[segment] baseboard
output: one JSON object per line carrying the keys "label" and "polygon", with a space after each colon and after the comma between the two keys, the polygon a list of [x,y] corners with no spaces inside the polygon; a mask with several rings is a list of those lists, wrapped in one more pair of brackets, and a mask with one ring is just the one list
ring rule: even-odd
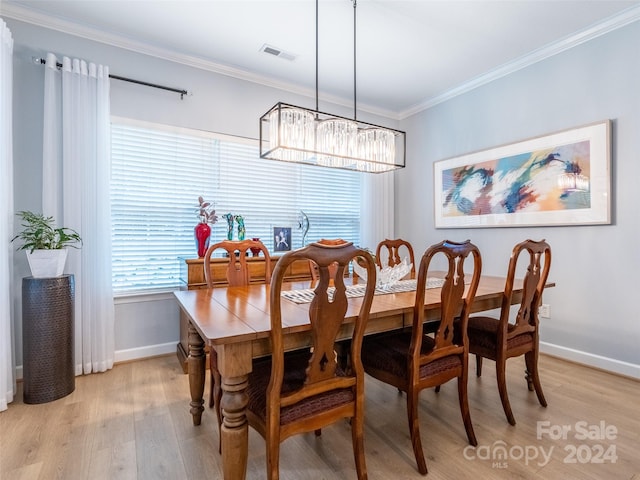
{"label": "baseboard", "polygon": [[540,352],[563,359],[586,365],[603,370],[636,379],[640,379],[640,365],[621,361],[614,359],[549,343],[544,342],[540,342]]}
{"label": "baseboard", "polygon": [[128,361],[175,353],[176,345],[176,341],[170,343],[147,346],[124,350],[115,351],[114,359],[114,363],[126,362]]}
{"label": "baseboard", "polygon": [[[119,363],[147,358],[175,353],[176,343],[175,341],[170,343],[147,346],[124,350],[115,351],[114,356],[114,363]],[[23,365],[16,366],[16,380],[20,382],[23,378]]]}
{"label": "baseboard", "polygon": [[[560,358],[636,379],[640,379],[640,365],[633,364],[561,346],[544,342],[540,342],[540,352]],[[114,360],[116,363],[175,353],[176,341],[171,343],[148,346],[124,350],[120,350],[115,352]],[[21,365],[16,367],[16,376],[17,380],[23,379],[23,368]]]}

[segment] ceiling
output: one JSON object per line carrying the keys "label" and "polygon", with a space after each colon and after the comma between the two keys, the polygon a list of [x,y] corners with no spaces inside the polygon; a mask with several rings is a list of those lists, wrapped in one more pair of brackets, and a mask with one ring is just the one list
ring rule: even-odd
{"label": "ceiling", "polygon": [[[360,0],[357,4],[357,108],[395,118],[402,118],[445,99],[614,29],[640,19],[640,1],[596,0],[423,0]],[[315,96],[315,0],[162,0],[1,0],[3,15],[194,66],[308,95]],[[353,4],[351,0],[319,0],[318,82],[321,102],[327,100],[354,106]],[[289,54],[295,59],[288,60],[259,51],[266,44]],[[143,79],[160,83],[161,79]]]}

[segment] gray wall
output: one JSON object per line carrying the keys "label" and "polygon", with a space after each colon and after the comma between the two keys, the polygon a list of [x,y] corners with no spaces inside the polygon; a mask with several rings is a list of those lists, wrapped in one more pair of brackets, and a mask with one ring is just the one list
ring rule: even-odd
{"label": "gray wall", "polygon": [[[552,247],[553,259],[550,279],[558,285],[545,293],[544,302],[551,306],[551,318],[542,320],[541,335],[544,351],[640,378],[640,331],[636,300],[640,262],[640,216],[638,212],[638,154],[640,147],[640,21],[559,54],[424,111],[402,122],[401,127],[407,131],[408,167],[396,175],[396,207],[395,228],[419,249],[446,238],[457,240],[470,239],[480,247],[483,255],[483,272],[504,275],[512,246],[525,238],[540,239],[545,237]],[[612,225],[515,228],[435,229],[433,217],[433,162],[458,155],[600,121],[612,119]]]}
{"label": "gray wall", "polygon": [[[309,108],[314,108],[315,99],[268,87],[76,37],[11,19],[5,19],[14,36],[14,104],[15,210],[40,210],[42,183],[42,122],[44,67],[32,63],[32,56],[44,57],[47,52],[81,58],[108,65],[112,74],[189,90],[194,94],[181,100],[177,94],[115,80],[111,81],[111,115],[258,139],[258,118],[279,100]],[[120,298],[115,300],[115,334],[116,362],[175,351],[179,336],[178,308],[171,293]],[[22,365],[21,292],[21,278],[30,274],[24,253],[17,251],[14,257],[15,271],[14,321],[16,330],[16,363]],[[358,116],[360,120],[396,128],[399,122],[360,111]],[[320,109],[345,116],[352,116],[352,106],[329,105],[320,97]]]}
{"label": "gray wall", "polygon": [[[561,356],[640,378],[640,337],[634,299],[640,257],[637,248],[640,232],[635,192],[639,175],[634,170],[639,145],[640,23],[636,23],[565,52],[398,122],[361,113],[362,120],[407,130],[407,168],[396,174],[396,233],[412,241],[417,252],[444,238],[459,240],[470,238],[482,249],[484,273],[504,275],[511,247],[523,238],[546,238],[552,246],[554,255],[551,278],[558,286],[548,290],[543,301],[551,305],[551,318],[542,323],[543,349]],[[433,225],[432,162],[442,159],[602,120],[613,120],[612,194],[613,225],[601,226],[435,230]],[[313,107],[312,99],[75,37],[5,18],[15,38],[15,95],[14,99],[15,209],[40,209],[41,200],[42,112],[43,67],[31,64],[31,55],[43,56],[46,50],[110,65],[111,73],[188,89],[195,94],[182,100],[175,94],[112,80],[112,115],[257,138],[259,116],[278,100]],[[170,293],[116,300],[116,361],[175,351],[178,336],[178,311]],[[29,273],[23,252],[15,253],[15,311],[17,363],[21,365],[20,279]],[[320,109],[350,116],[350,108],[320,104]]]}

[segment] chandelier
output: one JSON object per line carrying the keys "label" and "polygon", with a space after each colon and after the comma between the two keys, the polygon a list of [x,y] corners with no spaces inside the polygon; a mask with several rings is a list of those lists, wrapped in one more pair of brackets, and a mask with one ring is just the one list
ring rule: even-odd
{"label": "chandelier", "polygon": [[279,102],[260,118],[260,158],[373,173],[381,173],[405,167],[405,132],[375,125],[357,120],[356,96],[356,11],[357,1],[353,0],[354,26],[354,118],[351,119],[318,111],[318,0],[316,0],[316,106],[314,110]]}

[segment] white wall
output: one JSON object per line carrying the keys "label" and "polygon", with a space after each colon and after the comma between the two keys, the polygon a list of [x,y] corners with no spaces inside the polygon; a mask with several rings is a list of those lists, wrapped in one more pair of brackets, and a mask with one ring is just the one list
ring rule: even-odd
{"label": "white wall", "polygon": [[[31,62],[32,56],[44,57],[47,51],[108,65],[112,74],[188,90],[194,94],[181,100],[178,94],[115,80],[111,80],[111,111],[113,115],[252,138],[259,137],[259,117],[277,102],[282,101],[310,108],[315,107],[315,99],[296,95],[291,93],[99,43],[10,19],[5,19],[14,37],[15,96],[14,100],[15,210],[40,210],[42,183],[42,117],[44,68]],[[178,308],[171,294],[117,299],[115,307],[115,336],[116,362],[175,351],[179,337]],[[22,365],[21,292],[21,278],[30,274],[23,251],[14,254],[15,274],[15,294],[16,363]],[[359,120],[396,128],[399,122],[359,111]],[[348,117],[352,115],[352,107],[328,105],[320,97],[320,109]]]}
{"label": "white wall", "polygon": [[[460,241],[468,238],[478,245],[483,255],[483,272],[504,275],[512,246],[521,240],[546,238],[552,247],[553,257],[550,279],[558,285],[546,291],[543,301],[551,306],[551,318],[542,320],[541,333],[544,351],[640,378],[640,325],[636,299],[640,269],[640,217],[638,207],[640,124],[640,22],[636,22],[431,108],[401,122],[401,128],[407,131],[407,168],[396,175],[396,231],[411,241],[417,251],[446,238]],[[612,225],[520,228],[434,229],[433,172],[433,162],[458,155],[604,120],[612,119]]]}

